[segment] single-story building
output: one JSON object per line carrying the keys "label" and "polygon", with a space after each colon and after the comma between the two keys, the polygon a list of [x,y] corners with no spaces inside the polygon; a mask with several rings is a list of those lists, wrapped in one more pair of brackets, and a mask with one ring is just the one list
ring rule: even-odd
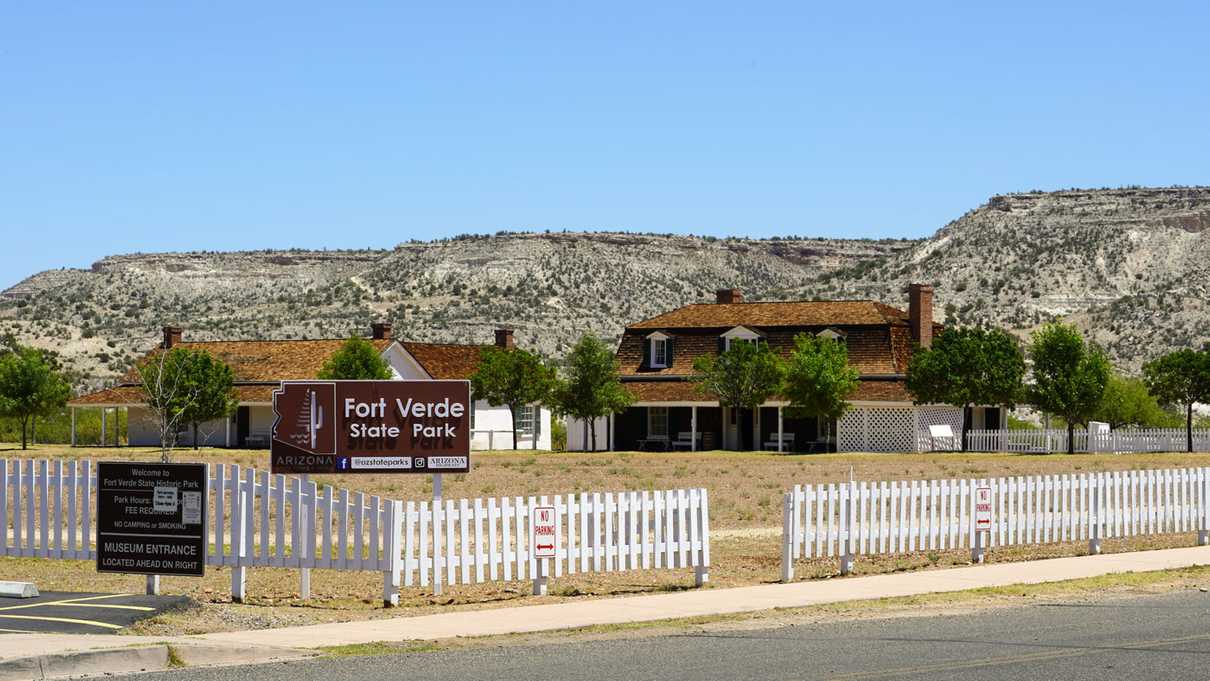
{"label": "single-story building", "polygon": [[[929,426],[948,426],[959,438],[966,418],[977,428],[1004,428],[1007,414],[995,407],[975,407],[964,410],[945,405],[915,405],[906,385],[906,370],[915,346],[927,347],[943,326],[933,321],[933,287],[917,283],[909,287],[908,311],[870,300],[745,302],[739,289],[718,290],[715,304],[691,304],[627,326],[617,349],[622,384],[634,398],[633,406],[616,416],[597,420],[595,449],[633,450],[638,449],[821,451],[914,451],[955,448],[961,440],[938,441]],[[704,355],[718,355],[738,342],[760,342],[786,357],[793,348],[794,337],[803,332],[829,338],[846,345],[850,364],[860,372],[860,382],[847,413],[829,425],[818,417],[792,418],[785,412],[788,402],[776,397],[753,410],[722,406],[716,396],[704,394],[692,380],[694,360]],[[568,449],[585,450],[587,439],[583,422],[573,419],[568,422]]]}
{"label": "single-story building", "polygon": [[[231,418],[208,422],[199,426],[198,445],[239,448],[268,448],[273,420],[272,391],[284,380],[314,380],[327,359],[343,345],[343,339],[184,342],[181,327],[165,326],[159,350],[181,347],[203,350],[230,365],[235,376],[234,387],[239,406]],[[469,379],[476,369],[484,345],[410,342],[392,338],[392,324],[374,323],[369,340],[389,366],[396,380]],[[134,446],[159,446],[159,434],[155,419],[146,406],[137,369],[131,369],[113,387],[81,396],[68,402],[73,411],[73,446],[75,442],[75,409],[127,410],[127,444]],[[508,406],[493,407],[483,400],[476,400],[471,415],[473,449],[511,449],[513,434]],[[517,417],[517,447],[540,449],[551,449],[551,410],[543,405],[529,405]],[[505,348],[515,347],[512,329],[496,329],[494,345]],[[193,446],[192,429],[182,423],[178,445]]]}

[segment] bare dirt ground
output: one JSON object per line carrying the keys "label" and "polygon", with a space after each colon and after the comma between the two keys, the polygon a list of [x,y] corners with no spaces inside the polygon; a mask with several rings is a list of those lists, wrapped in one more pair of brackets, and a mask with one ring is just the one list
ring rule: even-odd
{"label": "bare dirt ground", "polygon": [[[732,452],[660,453],[634,452],[554,453],[525,451],[476,453],[471,474],[445,476],[445,498],[704,487],[709,489],[713,538],[709,589],[772,582],[779,578],[781,493],[793,484],[847,481],[850,475],[863,480],[917,479],[1082,472],[1207,465],[1209,454],[1065,455],[973,454],[868,454],[786,455]],[[229,603],[230,570],[209,567],[205,578],[163,578],[165,592],[190,595],[198,605],[140,624],[133,632],[168,635],[407,615],[454,609],[473,609],[694,588],[691,570],[597,574],[552,580],[551,596],[535,600],[526,581],[450,587],[440,598],[418,588],[404,589],[400,609],[381,608],[381,574],[313,570],[311,600],[298,599],[298,571],[266,568],[249,569],[247,604]],[[142,591],[143,577],[98,574],[90,562],[7,558],[0,560],[0,579],[33,579],[42,590]],[[430,476],[313,476],[316,482],[401,499],[425,500],[432,494]],[[968,563],[966,550],[858,559],[856,574],[866,574],[938,568]],[[145,448],[100,449],[41,446],[24,453],[9,445],[0,445],[0,457],[123,459],[155,460],[159,451]],[[267,467],[267,451],[204,449],[176,451],[174,460],[237,463],[243,466]],[[994,562],[1077,555],[1087,551],[1082,542],[991,551],[987,560]],[[1167,535],[1156,538],[1105,542],[1106,552],[1194,545],[1193,535]],[[837,577],[835,560],[800,563],[798,575],[814,579]]]}

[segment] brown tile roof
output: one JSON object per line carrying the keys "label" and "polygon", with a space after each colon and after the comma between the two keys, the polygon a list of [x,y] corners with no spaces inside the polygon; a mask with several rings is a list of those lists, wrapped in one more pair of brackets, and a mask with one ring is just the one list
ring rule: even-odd
{"label": "brown tile roof", "polygon": [[[784,357],[788,356],[794,347],[794,337],[801,332],[816,333],[830,328],[845,334],[850,364],[864,375],[896,374],[905,372],[911,348],[910,332],[906,327],[886,326],[847,326],[830,324],[808,328],[773,328],[765,331],[765,340],[770,348]],[[672,337],[672,365],[663,369],[645,368],[643,360],[644,339],[649,332],[627,331],[620,342],[617,353],[621,375],[650,376],[688,376],[694,374],[693,363],[697,357],[718,353],[720,344],[717,330],[685,329],[667,333]]]}
{"label": "brown tile roof", "polygon": [[631,329],[728,328],[741,325],[762,327],[852,325],[881,325],[907,321],[907,314],[901,310],[875,301],[861,300],[857,301],[811,301],[755,302],[724,304],[710,303],[692,304],[628,326]]}
{"label": "brown tile roof", "polygon": [[632,381],[623,383],[624,388],[639,402],[717,402],[717,396],[705,395],[698,391],[698,384],[692,381],[676,380],[674,381]]}
{"label": "brown tile roof", "polygon": [[[302,380],[315,378],[326,360],[344,344],[345,338],[316,340],[217,341],[197,342],[183,342],[175,346],[206,351],[228,364],[234,372],[236,382],[255,382],[289,380]],[[138,384],[140,380],[136,369],[131,368],[121,379],[120,384]],[[380,353],[393,341],[378,339],[367,339]],[[152,356],[159,352],[158,348],[147,355]]]}
{"label": "brown tile roof", "polygon": [[859,382],[859,387],[849,401],[877,401],[900,402],[911,402],[913,397],[906,387],[906,382],[899,380],[864,380]]}
{"label": "brown tile roof", "polygon": [[[315,378],[328,358],[344,344],[345,339],[317,340],[222,341],[183,342],[176,346],[209,352],[232,367],[239,402],[271,403],[273,385],[256,385],[284,380],[303,380]],[[435,379],[466,379],[475,371],[482,349],[489,346],[421,343],[398,341],[400,345],[412,355],[426,372]],[[138,371],[132,368],[121,378],[117,387],[84,395],[69,402],[74,406],[139,404],[143,402]],[[394,341],[382,339],[366,339],[381,353]],[[145,357],[153,357],[159,349],[149,352]]]}
{"label": "brown tile roof", "polygon": [[[83,395],[68,402],[69,406],[89,407],[139,405],[145,403],[141,387],[137,385],[123,385]],[[267,404],[272,402],[272,391],[277,387],[273,385],[238,385],[234,387],[238,401],[242,403],[262,403]]]}
{"label": "brown tile roof", "polygon": [[401,342],[400,343],[434,379],[468,379],[476,369],[483,349],[492,346]]}
{"label": "brown tile roof", "polygon": [[[692,381],[683,380],[637,381],[623,381],[623,387],[639,402],[717,402],[717,397],[712,395],[703,395],[698,389],[698,384]],[[901,380],[862,380],[850,401],[868,401],[911,402],[913,398],[906,388],[905,382]]]}

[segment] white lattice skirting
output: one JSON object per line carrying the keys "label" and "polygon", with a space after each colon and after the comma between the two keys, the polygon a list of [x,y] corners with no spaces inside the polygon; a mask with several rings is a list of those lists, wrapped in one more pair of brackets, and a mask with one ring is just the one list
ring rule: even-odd
{"label": "white lattice skirting", "polygon": [[912,452],[936,448],[936,443],[930,442],[928,425],[949,424],[956,434],[961,432],[963,415],[960,409],[941,406],[857,406],[850,409],[838,422],[837,433],[838,451]]}

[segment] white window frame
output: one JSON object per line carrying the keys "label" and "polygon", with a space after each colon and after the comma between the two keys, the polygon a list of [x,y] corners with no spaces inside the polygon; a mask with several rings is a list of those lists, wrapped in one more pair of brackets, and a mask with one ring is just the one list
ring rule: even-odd
{"label": "white window frame", "polygon": [[[649,365],[653,368],[667,368],[669,365],[668,358],[668,342],[671,337],[659,331],[648,336],[650,347]],[[657,347],[661,348],[663,355],[663,359],[657,362]]]}
{"label": "white window frame", "polygon": [[760,334],[744,326],[737,326],[721,335],[725,339],[724,350],[730,350],[732,346],[733,341],[739,341],[753,343],[759,342],[762,338]]}
{"label": "white window frame", "polygon": [[[668,407],[656,406],[648,407],[647,437],[652,438],[668,438],[669,434],[669,418],[670,412]],[[652,426],[658,423],[661,425],[663,432],[658,434]],[[662,419],[657,419],[657,414],[662,414]]]}
{"label": "white window frame", "polygon": [[532,436],[534,432],[534,424],[538,414],[536,405],[523,405],[520,410],[517,417],[517,430],[519,434]]}

